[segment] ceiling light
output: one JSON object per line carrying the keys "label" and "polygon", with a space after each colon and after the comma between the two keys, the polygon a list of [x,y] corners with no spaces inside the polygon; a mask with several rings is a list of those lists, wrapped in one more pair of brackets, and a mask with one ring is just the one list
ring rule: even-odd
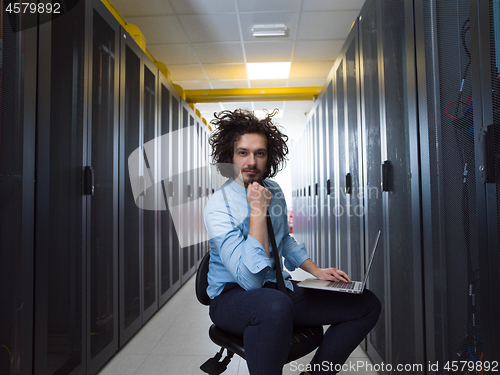
{"label": "ceiling light", "polygon": [[255,37],[279,37],[288,35],[288,28],[283,24],[271,24],[269,25],[254,25],[252,29],[252,35]]}
{"label": "ceiling light", "polygon": [[252,80],[263,79],[286,79],[289,77],[291,62],[272,62],[270,63],[247,63],[247,73],[248,79]]}

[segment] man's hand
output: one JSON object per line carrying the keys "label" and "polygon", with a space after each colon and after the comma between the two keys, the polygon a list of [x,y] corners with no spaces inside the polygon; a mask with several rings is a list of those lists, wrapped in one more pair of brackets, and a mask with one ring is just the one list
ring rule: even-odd
{"label": "man's hand", "polygon": [[319,279],[322,280],[334,281],[347,282],[352,282],[348,275],[343,271],[335,268],[320,268],[315,272],[314,276]]}
{"label": "man's hand", "polygon": [[333,268],[320,268],[310,259],[305,260],[300,266],[300,268],[311,274],[318,279],[322,280],[333,281],[348,282],[352,282],[348,275],[344,271]]}
{"label": "man's hand", "polygon": [[250,183],[247,188],[247,199],[249,203],[251,210],[251,216],[265,216],[268,208],[271,202],[272,197],[272,193],[267,189],[263,186],[256,182]]}
{"label": "man's hand", "polygon": [[258,240],[263,246],[268,257],[270,257],[268,233],[267,228],[266,213],[271,201],[272,195],[267,189],[256,182],[250,183],[247,188],[247,199],[251,209],[249,230],[248,234]]}

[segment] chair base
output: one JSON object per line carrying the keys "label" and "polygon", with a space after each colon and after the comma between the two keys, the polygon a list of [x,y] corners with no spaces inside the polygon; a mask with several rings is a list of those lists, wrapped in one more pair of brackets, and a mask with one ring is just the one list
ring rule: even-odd
{"label": "chair base", "polygon": [[228,365],[232,358],[235,353],[227,350],[227,354],[225,358],[221,361],[220,360],[222,357],[225,348],[221,348],[221,349],[216,355],[205,362],[200,368],[202,371],[210,375],[219,375],[226,370]]}
{"label": "chair base", "polygon": [[[225,371],[233,355],[237,354],[245,360],[245,352],[243,342],[243,338],[240,336],[233,335],[221,329],[213,323],[209,330],[209,336],[213,342],[222,348],[215,356],[203,364],[199,369],[211,375],[218,375]],[[288,358],[286,363],[293,361],[306,355],[317,348],[321,343],[323,336],[323,326],[314,326],[312,327],[294,327]],[[225,347],[228,353],[224,360],[220,362]]]}

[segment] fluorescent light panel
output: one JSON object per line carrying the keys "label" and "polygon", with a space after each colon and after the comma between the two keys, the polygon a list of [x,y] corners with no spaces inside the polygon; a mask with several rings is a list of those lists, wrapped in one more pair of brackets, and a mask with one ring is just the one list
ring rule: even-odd
{"label": "fluorescent light panel", "polygon": [[277,79],[288,79],[290,72],[291,62],[273,62],[271,63],[247,63],[247,73],[248,79],[252,80]]}
{"label": "fluorescent light panel", "polygon": [[287,36],[288,32],[288,28],[283,24],[272,24],[268,25],[254,25],[252,29],[252,35],[255,37],[278,37]]}

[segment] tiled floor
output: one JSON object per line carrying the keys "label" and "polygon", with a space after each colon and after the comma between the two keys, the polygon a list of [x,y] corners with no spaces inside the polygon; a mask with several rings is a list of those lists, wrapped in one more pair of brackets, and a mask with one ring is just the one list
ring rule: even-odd
{"label": "tiled floor", "polygon": [[[204,374],[198,367],[211,357],[220,349],[208,338],[208,329],[211,323],[208,313],[208,307],[202,305],[197,301],[194,290],[195,277],[192,277],[151,319],[130,341],[122,350],[118,352],[99,374],[104,375],[109,375],[113,374],[126,375],[138,374],[143,375],[178,375]],[[248,369],[244,360],[235,355],[223,375],[249,375]],[[299,375],[312,357],[313,353],[294,363],[285,365],[283,374],[290,375]],[[348,361],[360,363],[372,363],[359,346],[352,354]],[[293,273],[293,278],[299,280],[304,278],[307,274],[300,270]],[[356,371],[361,375],[376,375],[376,372],[369,372]],[[347,371],[340,374],[351,373]]]}

